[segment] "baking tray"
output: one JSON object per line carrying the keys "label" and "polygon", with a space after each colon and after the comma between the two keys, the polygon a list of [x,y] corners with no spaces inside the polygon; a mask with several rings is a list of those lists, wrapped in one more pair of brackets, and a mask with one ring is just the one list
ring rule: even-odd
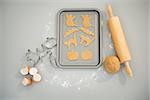
{"label": "baking tray", "polygon": [[[101,24],[102,18],[102,13],[97,9],[63,9],[59,11],[57,16],[58,16],[57,38],[57,65],[62,68],[97,68],[100,66],[102,58],[102,28]],[[88,34],[86,34],[86,32],[82,30],[83,28],[85,29],[83,22],[84,18],[80,16],[87,16],[90,18],[90,22],[91,26],[87,28],[87,27],[85,28],[94,34],[93,36]],[[74,60],[72,60],[68,59],[68,52],[72,51],[72,50],[78,53],[78,59]],[[81,56],[84,51],[90,51],[92,55],[92,56],[90,59],[86,60]],[[67,17],[68,15],[74,17],[72,21],[76,24],[73,26],[69,26],[65,23],[68,19]],[[77,43],[77,46],[75,46],[71,44],[71,46],[69,49],[68,45],[65,45],[65,42],[69,43],[69,39],[76,39]],[[86,37],[87,38],[93,41],[88,45],[85,46],[84,43],[81,43],[82,40],[83,39],[83,41]],[[73,29],[77,29],[78,31],[67,36],[63,35],[67,32]],[[84,38],[80,39],[82,35]]]}

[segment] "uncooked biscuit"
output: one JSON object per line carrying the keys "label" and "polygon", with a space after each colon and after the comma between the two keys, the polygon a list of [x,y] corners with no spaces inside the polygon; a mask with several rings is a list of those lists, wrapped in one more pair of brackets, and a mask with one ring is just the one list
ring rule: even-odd
{"label": "uncooked biscuit", "polygon": [[67,52],[67,56],[68,60],[77,60],[79,56],[78,52],[76,51],[72,51],[74,50]]}
{"label": "uncooked biscuit", "polygon": [[64,37],[66,37],[73,33],[76,34],[74,33],[80,31],[76,28],[73,28],[69,30],[64,33]]}
{"label": "uncooked biscuit", "polygon": [[93,33],[89,30],[86,28],[82,27],[79,29],[85,33],[85,34],[95,37],[95,34]]}
{"label": "uncooked biscuit", "polygon": [[91,39],[83,35],[80,35],[80,44],[82,44],[84,46],[88,46],[89,45],[94,41],[95,37],[94,37]]}
{"label": "uncooked biscuit", "polygon": [[66,14],[66,19],[67,17],[66,24],[68,26],[75,26],[76,25],[74,21],[72,20],[76,17],[70,14]]}
{"label": "uncooked biscuit", "polygon": [[83,20],[82,22],[83,26],[83,27],[88,28],[91,26],[90,20],[91,20],[89,16],[87,15],[81,15],[81,16]]}
{"label": "uncooked biscuit", "polygon": [[81,53],[81,58],[84,60],[88,60],[92,59],[93,55],[92,51],[88,50],[86,50]]}
{"label": "uncooked biscuit", "polygon": [[70,49],[72,44],[73,44],[75,48],[77,45],[77,38],[75,33],[74,36],[74,37],[69,39],[69,40],[64,42],[64,46],[65,44],[68,48],[69,49]]}

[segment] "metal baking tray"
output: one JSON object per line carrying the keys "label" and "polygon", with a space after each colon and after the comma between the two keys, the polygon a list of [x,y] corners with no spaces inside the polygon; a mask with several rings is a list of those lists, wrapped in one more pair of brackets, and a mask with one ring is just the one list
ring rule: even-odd
{"label": "metal baking tray", "polygon": [[[57,63],[58,67],[65,68],[96,68],[100,67],[101,62],[102,58],[102,28],[101,30],[102,13],[97,9],[63,9],[59,11],[57,17],[58,17],[57,22],[57,59]],[[71,51],[75,51],[78,55],[78,56],[76,60],[72,60],[68,59],[68,52],[70,52]],[[75,39],[76,39],[77,45],[77,46],[72,45],[72,43],[70,46],[72,47],[68,48],[68,46],[70,45],[65,45],[65,41],[67,44],[71,43],[69,41],[70,38]],[[72,29],[76,29],[79,30],[67,36],[65,35],[64,34],[70,30]],[[74,18],[72,19],[73,23],[69,24],[69,27],[67,23],[68,19],[67,16],[69,15]],[[88,30],[94,34],[95,35],[89,34],[88,34],[83,30],[82,30],[83,28]],[[89,41],[85,41],[81,43],[82,40],[86,40],[87,38],[91,40],[90,41],[93,40],[88,44],[88,43]],[[82,16],[86,16],[87,17],[88,15],[88,19],[90,18],[90,20],[86,21],[88,20],[85,17],[85,21]],[[86,53],[83,52],[88,51],[90,52],[90,54]],[[81,39],[81,34],[84,37],[82,38]],[[88,45],[85,45],[87,43]],[[87,58],[85,57],[86,55],[87,57]],[[81,55],[83,54],[84,56]],[[88,21],[88,25],[87,23]],[[74,22],[74,26],[73,24]],[[90,22],[90,26],[89,24]]]}

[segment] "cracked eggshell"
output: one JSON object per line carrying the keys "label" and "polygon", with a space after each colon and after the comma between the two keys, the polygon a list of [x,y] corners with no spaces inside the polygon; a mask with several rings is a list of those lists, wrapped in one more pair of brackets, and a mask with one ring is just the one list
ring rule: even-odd
{"label": "cracked eggshell", "polygon": [[26,67],[21,68],[20,73],[23,75],[27,75],[29,73],[30,67],[28,66]]}
{"label": "cracked eggshell", "polygon": [[37,74],[38,71],[37,68],[30,68],[29,73],[30,75],[34,75]]}
{"label": "cracked eggshell", "polygon": [[32,84],[32,81],[30,77],[26,77],[22,79],[22,83],[24,86],[28,86]]}
{"label": "cracked eggshell", "polygon": [[40,74],[36,74],[34,75],[33,76],[33,81],[37,82],[41,81],[42,78]]}

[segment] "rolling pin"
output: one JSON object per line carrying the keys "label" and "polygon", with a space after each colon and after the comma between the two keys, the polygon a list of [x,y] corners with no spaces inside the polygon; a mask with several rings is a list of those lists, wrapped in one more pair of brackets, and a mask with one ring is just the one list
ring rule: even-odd
{"label": "rolling pin", "polygon": [[111,5],[108,5],[107,8],[109,17],[108,22],[108,26],[112,36],[112,40],[115,48],[116,53],[120,61],[120,63],[125,65],[125,71],[127,72],[128,76],[132,77],[133,73],[132,75],[132,71],[130,67],[129,62],[131,60],[131,56],[130,52],[128,48],[128,46],[126,42],[125,35],[122,29],[121,24],[119,20],[118,16],[115,16],[113,15]]}

